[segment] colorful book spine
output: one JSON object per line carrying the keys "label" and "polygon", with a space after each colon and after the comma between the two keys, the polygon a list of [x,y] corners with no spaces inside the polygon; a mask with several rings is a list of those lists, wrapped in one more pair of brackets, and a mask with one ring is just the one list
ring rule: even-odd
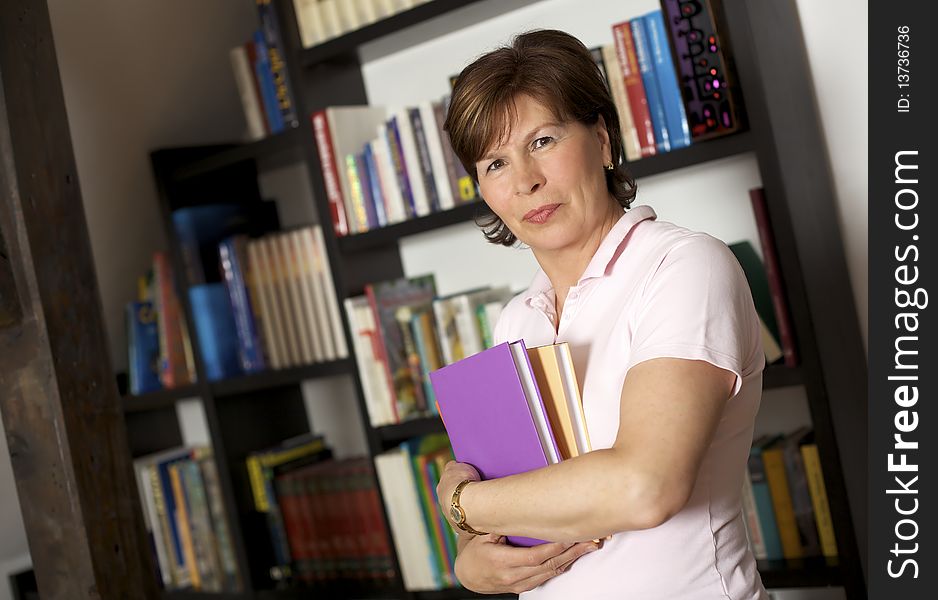
{"label": "colorful book spine", "polygon": [[265,368],[263,348],[254,316],[256,312],[249,294],[245,272],[247,268],[247,237],[237,236],[222,241],[219,245],[219,252],[224,279],[234,316],[239,345],[238,352],[241,368],[246,373],[258,372]]}
{"label": "colorful book spine", "polygon": [[782,446],[778,443],[763,450],[762,455],[765,468],[765,473],[768,483],[782,547],[783,555],[786,559],[804,558],[797,522],[795,515],[788,479],[786,473]]}
{"label": "colorful book spine", "polygon": [[373,189],[367,165],[365,161],[365,156],[364,151],[354,154],[355,172],[358,177],[360,190],[366,214],[369,229],[374,229],[380,227],[381,223],[373,196]]}
{"label": "colorful book spine", "polygon": [[437,191],[426,133],[419,108],[409,108],[408,112],[413,132],[420,172],[430,211],[435,212],[440,210],[440,199]]}
{"label": "colorful book spine", "polygon": [[667,35],[663,14],[661,10],[656,10],[643,17],[651,54],[664,112],[671,148],[675,149],[689,146],[691,142],[690,132]]}
{"label": "colorful book spine", "polygon": [[656,147],[658,153],[671,151],[671,144],[665,116],[664,107],[660,93],[647,33],[643,18],[639,17],[629,21],[638,67],[640,73],[653,128]]}
{"label": "colorful book spine", "polygon": [[352,209],[350,213],[350,221],[354,233],[361,233],[367,231],[376,224],[373,207],[370,214],[363,195],[363,188],[359,175],[354,154],[349,154],[344,157],[345,175],[349,192],[349,202]]}
{"label": "colorful book spine", "polygon": [[839,555],[832,521],[832,517],[828,499],[817,445],[812,443],[801,446],[801,450],[804,463],[805,472],[809,488],[823,556],[830,558],[835,558]]}
{"label": "colorful book spine", "polygon": [[654,131],[643,81],[638,65],[632,33],[629,22],[624,22],[613,26],[613,34],[617,57],[619,61],[630,110],[638,136],[642,157],[653,155],[657,153]]}
{"label": "colorful book spine", "polygon": [[160,380],[164,388],[171,388],[192,383],[194,379],[194,365],[191,359],[191,349],[186,348],[188,336],[179,303],[172,270],[166,252],[157,252],[154,256],[154,268],[160,349]]}
{"label": "colorful book spine", "polygon": [[275,95],[278,109],[285,128],[298,127],[298,120],[293,91],[285,60],[285,51],[282,32],[276,12],[271,0],[256,0],[257,7],[262,31],[266,43],[272,77],[275,89]]}
{"label": "colorful book spine", "polygon": [[362,155],[363,167],[364,171],[367,175],[368,185],[368,197],[374,208],[377,224],[378,227],[384,227],[389,223],[387,213],[385,209],[385,202],[378,169],[373,150],[373,144],[369,142],[364,148]]}
{"label": "colorful book spine", "polygon": [[339,183],[339,170],[335,160],[328,121],[325,109],[313,114],[311,118],[319,156],[319,160],[323,176],[335,234],[340,237],[349,234],[349,228],[346,216],[345,204]]}
{"label": "colorful book spine", "polygon": [[800,544],[804,556],[817,556],[821,554],[819,539],[808,483],[799,444],[803,436],[798,436],[791,438],[787,438],[783,450],[783,455],[792,503],[799,534]]}
{"label": "colorful book spine", "polygon": [[277,99],[277,93],[269,58],[269,53],[263,32],[259,30],[254,33],[255,62],[254,66],[269,127],[271,133],[275,134],[283,131],[285,127]]}
{"label": "colorful book spine", "polygon": [[748,469],[757,513],[766,551],[766,558],[770,560],[778,560],[783,558],[783,551],[772,502],[772,498],[767,479],[762,453],[762,445],[754,442],[748,461]]}
{"label": "colorful book spine", "polygon": [[390,156],[395,172],[407,214],[407,218],[414,218],[417,216],[416,203],[410,183],[408,169],[411,167],[406,164],[401,139],[400,129],[397,117],[393,115],[387,123],[387,136]]}
{"label": "colorful book spine", "polygon": [[158,317],[152,302],[130,302],[126,307],[126,316],[127,320],[130,382],[130,390],[131,394],[137,395],[161,389],[161,384],[159,375],[160,357],[160,350],[158,324]]}

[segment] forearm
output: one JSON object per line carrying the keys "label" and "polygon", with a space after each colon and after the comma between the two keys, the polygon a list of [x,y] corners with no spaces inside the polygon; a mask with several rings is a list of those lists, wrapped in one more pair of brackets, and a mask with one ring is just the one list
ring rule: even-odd
{"label": "forearm", "polygon": [[461,503],[466,511],[468,523],[475,529],[505,535],[529,537],[551,541],[579,541],[603,537],[621,531],[643,529],[656,526],[671,516],[675,511],[664,482],[649,468],[624,459],[618,449],[603,449],[536,471],[493,480],[474,483],[466,487],[462,494]]}

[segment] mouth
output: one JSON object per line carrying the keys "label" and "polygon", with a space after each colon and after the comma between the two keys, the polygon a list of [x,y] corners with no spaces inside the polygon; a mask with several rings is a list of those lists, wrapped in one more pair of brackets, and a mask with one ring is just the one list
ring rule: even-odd
{"label": "mouth", "polygon": [[560,205],[556,203],[552,204],[543,205],[526,213],[523,218],[523,221],[527,221],[540,224],[547,221]]}

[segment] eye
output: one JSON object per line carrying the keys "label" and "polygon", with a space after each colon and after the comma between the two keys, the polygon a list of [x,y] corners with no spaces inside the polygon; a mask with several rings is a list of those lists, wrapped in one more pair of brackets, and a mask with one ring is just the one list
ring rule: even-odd
{"label": "eye", "polygon": [[550,136],[544,136],[534,140],[531,145],[533,149],[537,150],[542,148],[554,142],[554,138]]}
{"label": "eye", "polygon": [[496,159],[487,167],[486,172],[493,172],[499,169],[504,165],[504,161],[501,159]]}

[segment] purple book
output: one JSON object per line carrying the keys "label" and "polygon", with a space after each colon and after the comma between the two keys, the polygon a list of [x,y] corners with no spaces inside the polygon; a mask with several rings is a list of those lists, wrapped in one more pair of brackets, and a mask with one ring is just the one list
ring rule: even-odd
{"label": "purple book", "polygon": [[[456,460],[473,465],[485,480],[531,471],[559,461],[559,454],[531,368],[523,341],[499,344],[429,374]],[[507,541],[518,546],[533,546],[544,542],[540,540],[510,536]],[[538,414],[532,414],[531,404]],[[544,438],[539,433],[538,421]]]}

